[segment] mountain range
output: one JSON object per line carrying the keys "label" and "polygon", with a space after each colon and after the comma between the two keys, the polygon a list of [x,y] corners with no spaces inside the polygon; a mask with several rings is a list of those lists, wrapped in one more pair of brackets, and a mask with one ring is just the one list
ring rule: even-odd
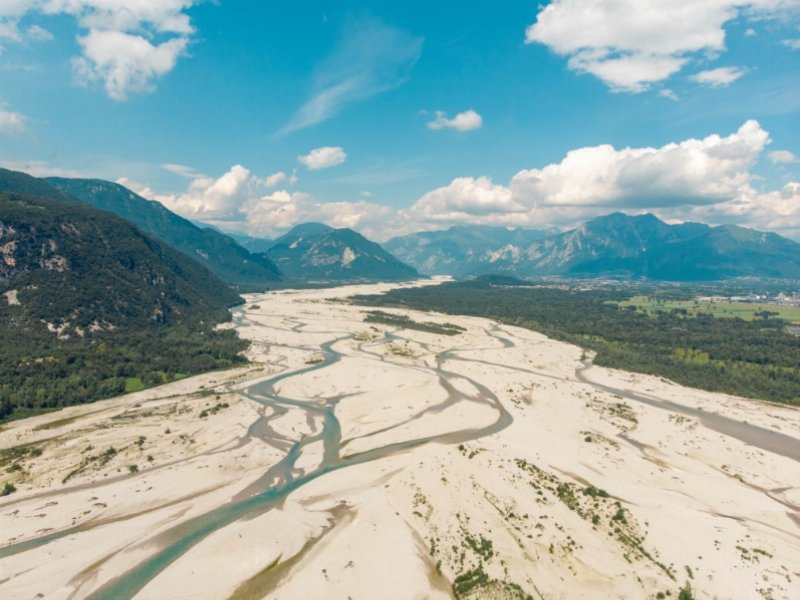
{"label": "mountain range", "polygon": [[[525,278],[546,276],[583,277],[614,276],[676,281],[695,281],[747,276],[800,279],[800,244],[777,235],[731,225],[713,227],[699,223],[667,224],[651,214],[631,216],[619,212],[593,219],[572,230],[527,241],[525,235],[537,235],[543,232],[510,231],[505,236],[501,233],[481,244],[472,245],[469,253],[464,253],[460,228],[454,228],[445,232],[421,233],[392,239],[385,245],[424,273],[458,275],[504,274]],[[511,241],[515,235],[518,242]]]}
{"label": "mountain range", "polygon": [[253,256],[228,236],[211,228],[201,228],[170,211],[159,202],[147,200],[121,185],[103,180],[57,178],[38,179],[22,173],[0,169],[0,190],[33,195],[58,200],[76,200],[119,216],[168,244],[185,255],[199,262],[227,283],[248,290],[264,289],[282,278],[280,272],[266,256]]}
{"label": "mountain range", "polygon": [[367,239],[362,235],[348,228],[335,229],[321,223],[306,223],[297,226],[273,242],[267,254],[289,278],[311,281],[348,281],[381,280],[389,281],[413,279],[419,276],[416,270],[397,259],[378,244]]}
{"label": "mountain range", "polygon": [[[285,286],[309,281],[330,283],[356,281],[399,280],[417,277],[418,273],[357,232],[349,229],[335,229],[319,224],[302,224],[275,241],[238,234],[227,234],[214,227],[194,223],[172,212],[158,202],[145,199],[122,185],[102,180],[52,177],[39,179],[23,173],[0,169],[0,191],[28,194],[63,201],[78,201],[119,216],[201,264],[227,283],[242,291],[260,291],[280,285]],[[274,263],[279,260],[280,268]]]}
{"label": "mountain range", "polygon": [[413,266],[421,272],[430,275],[468,275],[480,270],[482,265],[508,254],[513,254],[539,240],[544,239],[558,233],[557,229],[539,230],[531,230],[522,228],[512,229],[504,227],[477,225],[469,226],[454,226],[446,230],[422,232],[393,238],[384,244],[385,249],[403,261]]}
{"label": "mountain range", "polygon": [[758,276],[776,278],[800,278],[800,245],[780,236],[731,225],[713,227],[698,223],[668,224],[649,214],[632,216],[617,212],[597,218],[564,233],[552,228],[540,230],[472,225],[452,227],[443,231],[420,232],[391,239],[382,246],[349,229],[335,229],[319,223],[303,223],[274,241],[240,234],[230,234],[181,218],[158,202],[149,201],[121,185],[101,180],[55,178],[37,179],[26,174],[0,169],[0,191],[28,194],[64,202],[78,201],[120,216],[204,266],[227,283],[244,292],[309,282],[336,283],[340,282],[412,279],[422,274],[463,277],[494,273],[529,278],[544,276],[646,278],[656,280],[697,281],[742,276]]}

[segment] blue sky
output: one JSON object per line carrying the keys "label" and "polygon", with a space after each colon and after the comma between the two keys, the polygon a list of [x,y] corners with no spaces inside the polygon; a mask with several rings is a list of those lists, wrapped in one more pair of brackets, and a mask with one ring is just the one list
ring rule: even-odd
{"label": "blue sky", "polygon": [[38,174],[71,174],[116,180],[190,218],[257,235],[272,236],[301,220],[322,220],[336,226],[351,226],[381,240],[396,233],[469,222],[532,227],[567,226],[612,210],[652,211],[667,219],[738,223],[800,236],[800,0],[669,0],[558,0],[542,5],[528,1],[464,2],[287,2],[160,0],[0,0],[0,164]]}

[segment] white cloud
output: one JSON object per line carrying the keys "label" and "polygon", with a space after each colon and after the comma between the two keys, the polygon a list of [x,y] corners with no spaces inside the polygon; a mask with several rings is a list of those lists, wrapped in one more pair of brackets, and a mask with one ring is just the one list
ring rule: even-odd
{"label": "white cloud", "polygon": [[283,182],[287,179],[286,173],[280,171],[268,176],[264,180],[265,185],[269,187],[273,187]]}
{"label": "white cloud", "polygon": [[447,114],[441,111],[436,111],[436,119],[427,123],[427,127],[434,130],[438,130],[448,128],[464,132],[480,128],[483,124],[482,116],[470,108],[469,110],[456,114],[452,119],[447,118]]}
{"label": "white cloud", "polygon": [[193,168],[185,165],[174,163],[165,163],[160,166],[165,170],[186,178],[192,179],[203,176]]}
{"label": "white cloud", "polygon": [[525,42],[543,44],[559,55],[569,57],[568,66],[577,72],[594,74],[614,91],[641,92],[677,73],[694,58],[720,55],[725,49],[725,24],[740,16],[747,18],[767,18],[779,16],[796,7],[796,0],[667,0],[652,2],[637,0],[555,0],[540,10],[536,22],[527,28]]}
{"label": "white cloud", "polygon": [[693,209],[690,214],[682,217],[718,224],[730,223],[743,225],[761,230],[773,231],[786,236],[800,239],[800,182],[789,182],[782,189],[759,194],[754,191],[724,203]]}
{"label": "white cloud", "polygon": [[691,139],[657,148],[626,148],[618,150],[608,145],[577,149],[568,153],[561,163],[549,165],[541,169],[522,170],[513,177],[510,186],[518,194],[530,201],[552,205],[576,206],[587,205],[606,206],[651,207],[714,202],[734,196],[750,186],[750,170],[769,140],[768,133],[761,128],[758,122],[751,120],[742,125],[736,132],[726,137],[711,135],[703,139]]}
{"label": "white cloud", "polygon": [[32,25],[27,29],[26,34],[27,38],[33,41],[41,42],[45,42],[53,40],[53,36],[51,32],[37,25]]}
{"label": "white cloud", "polygon": [[193,30],[189,17],[185,12],[197,0],[4,0],[0,5],[0,18],[9,21],[16,20],[30,13],[40,13],[46,15],[66,14],[75,17],[81,26],[88,29],[96,29],[130,31],[146,26],[163,33],[191,34]]}
{"label": "white cloud", "polygon": [[171,210],[185,217],[213,221],[237,220],[242,206],[249,200],[258,194],[263,184],[257,177],[252,176],[247,168],[237,164],[233,166],[224,174],[217,179],[200,174],[193,178],[185,192],[174,194],[157,194],[144,185],[137,185],[140,191],[134,190],[145,197],[159,201]]}
{"label": "white cloud", "polygon": [[785,150],[777,150],[769,153],[768,157],[771,162],[777,164],[790,164],[799,162],[799,160],[792,152]]}
{"label": "white cloud", "polygon": [[332,167],[344,163],[347,157],[345,151],[340,147],[326,146],[314,149],[308,154],[298,156],[298,160],[310,170],[318,170]]}
{"label": "white cloud", "polygon": [[690,79],[698,83],[714,87],[722,87],[727,86],[739,79],[747,72],[747,68],[735,67],[720,67],[708,70],[702,71],[691,76]]}
{"label": "white cloud", "polygon": [[130,93],[151,92],[154,88],[154,81],[173,69],[179,56],[185,54],[188,42],[188,38],[174,38],[159,45],[154,45],[142,36],[115,31],[91,30],[87,35],[79,38],[79,42],[83,49],[83,56],[74,58],[73,63],[75,74],[79,81],[86,82],[102,79],[105,83],[105,89],[111,98],[117,100],[125,100]]}
{"label": "white cloud", "polygon": [[325,223],[336,228],[346,227],[359,230],[369,236],[378,236],[382,234],[386,223],[396,212],[392,208],[364,201],[342,202],[322,202],[305,193],[281,190],[255,200],[247,205],[245,212],[245,224],[247,232],[251,235],[258,235],[270,237],[283,232],[299,223],[312,221]]}
{"label": "white cloud", "polygon": [[[356,228],[369,235],[379,235],[395,213],[394,209],[360,200],[352,202],[322,202],[305,193],[282,190],[267,192],[271,177],[258,178],[242,165],[235,165],[219,178],[199,176],[190,183],[186,191],[175,194],[160,194],[146,185],[121,177],[117,182],[128,187],[145,198],[159,201],[169,209],[187,218],[199,220],[219,227],[224,230],[245,232],[251,235],[272,237],[301,222],[320,221],[334,227],[347,227]],[[284,182],[291,183],[294,176],[284,175]]]}
{"label": "white cloud", "polygon": [[14,20],[4,21],[0,20],[0,39],[4,39],[13,42],[22,42],[22,34],[18,27],[18,23]]}
{"label": "white cloud", "polygon": [[626,148],[618,150],[609,145],[581,148],[568,152],[561,162],[517,172],[507,186],[494,183],[486,177],[456,179],[448,185],[423,195],[410,210],[417,218],[447,222],[479,222],[500,224],[547,225],[574,221],[599,212],[616,209],[654,209],[719,203],[752,194],[750,170],[769,141],[768,133],[755,121],[748,121],[734,133],[726,137],[711,135],[703,139],[691,139],[657,148]]}
{"label": "white cloud", "polygon": [[15,19],[2,20],[2,13],[0,13],[0,39],[5,39],[9,41],[18,43],[30,41],[31,42],[46,42],[53,39],[53,35],[47,30],[37,25],[32,25],[23,32],[19,27],[19,22]]}
{"label": "white cloud", "polygon": [[[129,94],[154,91],[156,81],[174,68],[179,57],[184,56],[194,30],[190,18],[186,12],[198,0],[3,0],[0,4],[0,35],[18,42],[23,41],[18,25],[21,18],[31,14],[52,15],[66,14],[75,18],[80,28],[86,32],[77,37],[83,55],[72,60],[75,77],[81,84],[101,79],[109,96],[116,100],[125,100]],[[39,41],[52,40],[52,34],[35,23],[26,30],[24,38]]]}
{"label": "white cloud", "polygon": [[782,44],[793,50],[800,50],[800,39],[786,39],[788,40],[783,40]]}
{"label": "white cloud", "polygon": [[12,135],[19,134],[25,131],[25,116],[20,113],[7,110],[0,105],[0,135]]}
{"label": "white cloud", "polygon": [[352,22],[345,28],[341,41],[331,54],[316,69],[313,78],[313,93],[279,133],[284,134],[313,125],[331,118],[347,106],[396,88],[406,82],[413,67],[421,55],[423,40],[374,19],[366,19]]}
{"label": "white cloud", "polygon": [[296,169],[294,169],[291,175],[287,175],[284,171],[279,171],[262,179],[264,185],[269,188],[274,187],[282,183],[291,186],[296,184],[299,179],[297,175]]}
{"label": "white cloud", "polygon": [[434,190],[423,195],[411,209],[423,219],[436,221],[441,220],[449,221],[457,218],[487,215],[494,213],[517,213],[525,211],[525,206],[512,200],[512,191],[507,187],[492,182],[489,178],[484,176],[476,178],[470,177],[463,177],[455,179],[448,185]]}
{"label": "white cloud", "polygon": [[667,88],[665,88],[659,91],[659,96],[675,101],[678,101],[679,99],[678,95],[672,90]]}

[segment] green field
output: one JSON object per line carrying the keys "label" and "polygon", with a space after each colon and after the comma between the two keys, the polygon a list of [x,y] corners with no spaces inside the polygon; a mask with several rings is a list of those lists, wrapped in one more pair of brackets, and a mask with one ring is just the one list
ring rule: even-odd
{"label": "green field", "polygon": [[745,320],[751,320],[763,318],[763,312],[776,313],[775,317],[800,325],[800,307],[793,307],[754,303],[740,302],[715,302],[691,300],[684,301],[678,300],[664,300],[646,296],[635,296],[628,300],[619,303],[620,307],[632,306],[645,313],[655,314],[659,311],[667,312],[685,310],[688,315],[710,314],[716,317],[729,318],[739,317]]}

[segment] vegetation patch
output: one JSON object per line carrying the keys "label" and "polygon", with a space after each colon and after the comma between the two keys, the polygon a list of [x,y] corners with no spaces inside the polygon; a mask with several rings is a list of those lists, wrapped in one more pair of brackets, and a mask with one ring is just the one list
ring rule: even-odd
{"label": "vegetation patch", "polygon": [[402,315],[393,314],[382,311],[370,311],[364,319],[365,322],[378,323],[406,329],[418,330],[436,334],[452,336],[457,335],[465,331],[465,328],[449,323],[420,322],[414,321],[409,317]]}
{"label": "vegetation patch", "polygon": [[[62,484],[66,484],[69,480],[90,468],[100,468],[108,464],[119,452],[113,446],[98,454],[87,455],[82,459],[78,466],[67,474],[62,480]],[[93,448],[89,447],[86,451],[89,451]]]}
{"label": "vegetation patch", "polygon": [[386,352],[392,355],[409,358],[413,358],[415,356],[414,353],[408,345],[409,344],[402,345],[393,343],[389,343],[386,347]]}
{"label": "vegetation patch", "polygon": [[218,403],[209,408],[203,409],[199,414],[199,418],[205,418],[211,415],[215,415],[222,410],[229,408],[229,404],[226,402],[218,402]]}
{"label": "vegetation patch", "polygon": [[[516,459],[516,466],[530,477],[529,483],[537,493],[537,501],[547,503],[552,498],[559,501],[599,531],[605,533],[625,548],[625,556],[629,561],[638,560],[647,560],[659,568],[671,579],[675,579],[674,573],[666,566],[657,560],[643,545],[644,539],[630,513],[623,507],[621,502],[614,498],[605,490],[592,486],[582,487],[570,482],[566,482],[523,459]],[[575,544],[571,537],[565,547],[567,551],[573,551]],[[551,545],[551,553],[555,549]]]}

